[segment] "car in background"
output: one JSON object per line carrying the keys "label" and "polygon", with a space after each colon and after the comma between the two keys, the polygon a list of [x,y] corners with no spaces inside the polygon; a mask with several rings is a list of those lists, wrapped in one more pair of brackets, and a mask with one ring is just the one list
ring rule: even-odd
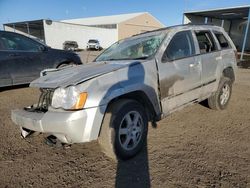
{"label": "car in background", "polygon": [[82,63],[78,55],[75,53],[67,51],[54,49],[47,46],[46,45],[35,40],[20,34],[6,31],[0,31],[0,87],[10,86],[13,85],[26,84],[39,77],[42,70],[50,68],[57,68],[72,64],[76,64],[77,65]]}
{"label": "car in background", "polygon": [[87,50],[100,50],[103,48],[100,46],[100,42],[98,40],[94,39],[90,39],[87,44]]}
{"label": "car in background", "polygon": [[63,44],[63,49],[66,50],[77,51],[78,49],[78,45],[76,41],[65,41]]}

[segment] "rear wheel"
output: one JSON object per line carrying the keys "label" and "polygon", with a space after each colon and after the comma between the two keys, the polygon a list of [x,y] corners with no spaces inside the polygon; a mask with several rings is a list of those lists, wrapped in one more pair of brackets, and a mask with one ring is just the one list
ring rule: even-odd
{"label": "rear wheel", "polygon": [[128,159],[134,156],[141,150],[144,145],[145,141],[147,137],[148,125],[147,117],[143,107],[137,102],[133,100],[128,100],[124,99],[114,103],[109,106],[104,118],[100,135],[99,139],[99,143],[103,150],[106,155],[114,159],[119,158],[124,159]]}
{"label": "rear wheel", "polygon": [[231,97],[232,87],[232,82],[230,78],[226,77],[222,77],[217,91],[211,96],[208,99],[208,104],[211,109],[220,110],[222,110],[226,108],[228,104]]}

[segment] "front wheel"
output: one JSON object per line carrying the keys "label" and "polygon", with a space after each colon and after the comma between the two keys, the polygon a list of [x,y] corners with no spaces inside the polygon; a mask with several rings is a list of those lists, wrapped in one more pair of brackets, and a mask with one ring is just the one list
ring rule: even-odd
{"label": "front wheel", "polygon": [[105,154],[110,157],[114,159],[119,158],[124,159],[128,159],[134,156],[143,148],[146,138],[147,138],[148,124],[147,116],[142,105],[135,101],[131,100],[124,99],[114,103],[109,106],[104,118],[99,139],[98,140]]}
{"label": "front wheel", "polygon": [[231,97],[232,89],[232,82],[230,78],[226,77],[222,77],[220,81],[220,83],[218,89],[213,95],[208,98],[208,104],[211,109],[220,110],[222,110],[226,108],[228,104]]}

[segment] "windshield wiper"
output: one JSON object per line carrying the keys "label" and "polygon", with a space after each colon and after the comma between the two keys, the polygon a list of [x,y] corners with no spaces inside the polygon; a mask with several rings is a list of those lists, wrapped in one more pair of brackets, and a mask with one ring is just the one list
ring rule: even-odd
{"label": "windshield wiper", "polygon": [[132,60],[144,60],[150,57],[148,56],[144,56],[140,57],[134,58],[129,58]]}

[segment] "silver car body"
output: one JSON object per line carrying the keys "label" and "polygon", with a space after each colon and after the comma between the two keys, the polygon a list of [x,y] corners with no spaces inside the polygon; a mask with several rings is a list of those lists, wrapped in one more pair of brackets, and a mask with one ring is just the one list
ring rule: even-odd
{"label": "silver car body", "polygon": [[[34,81],[29,85],[32,87],[56,89],[60,87],[64,88],[74,85],[77,89],[88,93],[88,97],[83,110],[69,111],[61,109],[56,109],[50,106],[47,112],[43,113],[33,112],[18,109],[12,111],[12,121],[24,131],[24,128],[31,130],[53,134],[60,140],[65,143],[76,143],[87,142],[98,139],[103,119],[108,105],[111,101],[128,94],[132,96],[136,93],[143,94],[149,101],[156,116],[162,118],[170,113],[190,104],[204,100],[217,90],[221,78],[225,69],[230,68],[235,76],[236,68],[235,47],[231,40],[222,28],[213,26],[177,26],[157,31],[154,33],[160,33],[165,32],[166,36],[158,50],[152,58],[145,60],[130,60],[110,61],[96,62],[86,65],[82,65],[54,71]],[[219,49],[214,52],[201,55],[197,41],[194,41],[196,55],[170,62],[162,62],[162,56],[166,48],[174,35],[179,32],[184,30],[191,31],[194,36],[194,30],[201,30],[220,31],[225,35],[230,44],[231,48],[223,50]],[[150,35],[151,32],[136,36],[133,38]],[[215,41],[218,47],[218,41]]]}

